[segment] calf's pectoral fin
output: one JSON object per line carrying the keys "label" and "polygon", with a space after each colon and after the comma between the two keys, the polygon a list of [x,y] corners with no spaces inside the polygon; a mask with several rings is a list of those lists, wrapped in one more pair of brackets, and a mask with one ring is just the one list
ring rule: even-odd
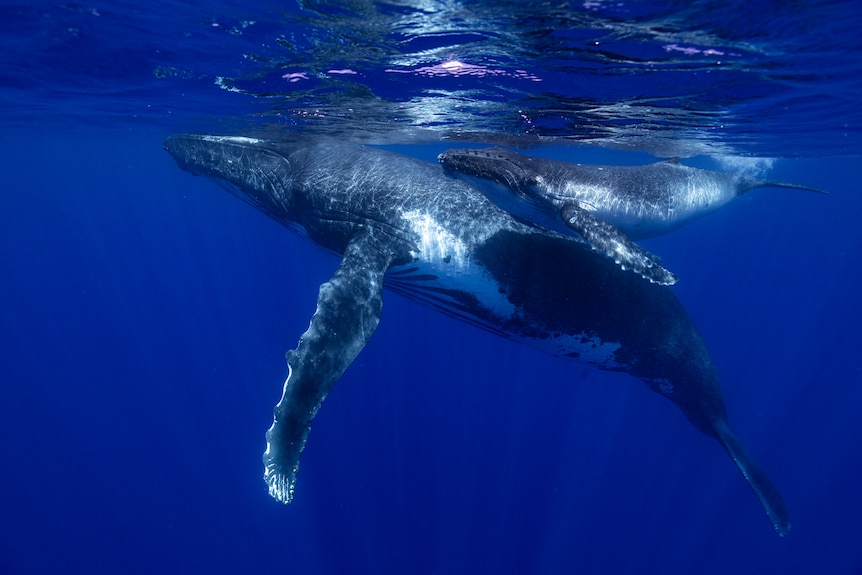
{"label": "calf's pectoral fin", "polygon": [[663,285],[673,285],[678,281],[678,277],[660,265],[659,259],[630,240],[621,230],[610,224],[595,217],[576,203],[572,202],[564,205],[560,211],[560,216],[565,225],[574,231],[590,244],[592,248],[611,258],[624,269],[632,270],[651,282]]}
{"label": "calf's pectoral fin", "polygon": [[314,417],[326,396],[346,369],[363,348],[377,327],[382,311],[383,277],[392,260],[391,254],[380,248],[370,235],[363,233],[352,239],[335,274],[320,287],[316,310],[306,332],[301,336],[297,348],[287,353],[288,373],[281,399],[274,409],[274,422],[266,434],[267,447],[263,457],[265,479],[271,496],[286,504],[292,501],[300,457]]}

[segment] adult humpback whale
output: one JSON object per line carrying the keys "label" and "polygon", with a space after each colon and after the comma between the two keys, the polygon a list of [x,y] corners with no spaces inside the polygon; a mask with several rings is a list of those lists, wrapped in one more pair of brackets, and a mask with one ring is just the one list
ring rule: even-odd
{"label": "adult humpback whale", "polygon": [[542,227],[568,233],[575,232],[597,250],[612,258],[625,269],[631,269],[653,282],[669,285],[677,281],[676,275],[663,268],[657,258],[630,241],[662,234],[678,228],[692,220],[716,210],[752,189],[762,187],[781,187],[823,192],[815,188],[689,167],[672,160],[641,166],[604,166],[580,164],[527,156],[504,148],[495,147],[484,149],[453,149],[440,154],[439,159],[445,170],[468,180],[500,206],[521,219]]}
{"label": "adult humpback whale", "polygon": [[264,213],[342,259],[336,273],[320,287],[316,312],[296,348],[287,353],[288,374],[267,437],[263,474],[271,495],[286,504],[292,501],[300,457],[314,417],[325,397],[373,334],[381,315],[383,285],[499,335],[543,349],[553,355],[577,359],[604,369],[627,372],[676,404],[696,428],[717,440],[729,454],[759,500],[778,535],[784,535],[791,529],[787,513],[778,491],[746,451],[729,426],[717,373],[696,327],[671,290],[622,272],[608,259],[597,255],[582,240],[521,224],[463,181],[446,177],[439,166],[389,152],[336,141],[301,137],[291,141],[269,141],[239,137],[180,135],[167,138],[164,145],[183,169],[213,178]]}

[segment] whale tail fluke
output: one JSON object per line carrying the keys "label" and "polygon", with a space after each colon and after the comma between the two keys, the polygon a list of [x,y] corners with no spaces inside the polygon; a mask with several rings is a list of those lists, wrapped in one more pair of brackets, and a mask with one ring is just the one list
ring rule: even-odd
{"label": "whale tail fluke", "polygon": [[756,188],[761,188],[768,187],[777,188],[794,189],[813,192],[821,194],[828,194],[828,192],[819,188],[780,181],[752,179],[744,179],[740,187],[742,194]]}
{"label": "whale tail fluke", "polygon": [[787,509],[777,489],[756,462],[748,453],[733,431],[725,421],[714,425],[716,437],[733,460],[739,470],[746,480],[765,511],[777,534],[782,537],[789,533],[791,526]]}

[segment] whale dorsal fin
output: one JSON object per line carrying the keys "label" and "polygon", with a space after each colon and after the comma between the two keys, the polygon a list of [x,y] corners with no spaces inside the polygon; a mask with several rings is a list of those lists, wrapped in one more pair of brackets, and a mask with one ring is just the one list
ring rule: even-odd
{"label": "whale dorsal fin", "polygon": [[621,230],[609,223],[596,218],[576,202],[566,202],[560,210],[560,216],[564,224],[583,238],[595,250],[611,258],[623,269],[632,270],[651,282],[663,285],[674,285],[678,280],[678,276],[661,266],[659,259],[630,240]]}
{"label": "whale dorsal fin", "polygon": [[339,267],[331,279],[320,286],[316,310],[306,332],[301,336],[297,348],[287,353],[288,373],[281,399],[275,408],[273,424],[266,433],[267,447],[263,457],[265,471],[264,478],[273,497],[286,504],[292,501],[300,457],[311,426],[311,422],[319,407],[338,379],[363,348],[376,329],[381,315],[383,278],[392,260],[392,254],[365,232],[361,232],[350,241]]}

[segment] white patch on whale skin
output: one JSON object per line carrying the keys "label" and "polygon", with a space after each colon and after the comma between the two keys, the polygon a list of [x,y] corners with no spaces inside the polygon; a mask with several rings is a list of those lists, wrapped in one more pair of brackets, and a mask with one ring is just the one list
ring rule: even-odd
{"label": "white patch on whale skin", "polygon": [[[410,226],[417,237],[417,251],[411,253],[415,261],[404,267],[415,268],[419,275],[431,276],[436,279],[426,279],[420,284],[416,284],[416,288],[434,287],[446,290],[454,289],[474,296],[481,305],[498,317],[501,321],[509,318],[516,312],[515,307],[499,289],[499,283],[491,277],[485,268],[471,260],[468,246],[464,241],[453,234],[426,212],[420,210],[405,211],[400,215]],[[414,297],[422,298],[422,288],[414,292]],[[394,268],[389,271],[397,275],[398,268]],[[444,298],[439,292],[435,297]],[[453,309],[458,306],[453,300]],[[454,285],[449,280],[455,278]]]}
{"label": "white patch on whale skin", "polygon": [[661,393],[666,396],[671,396],[674,391],[674,387],[672,383],[668,380],[664,378],[657,378],[650,381],[651,385]]}
{"label": "white patch on whale skin", "polygon": [[603,341],[597,336],[584,333],[580,334],[559,334],[542,341],[536,341],[530,344],[544,349],[555,356],[572,357],[577,360],[607,369],[616,369],[625,367],[617,361],[615,353],[621,348],[621,343]]}
{"label": "white patch on whale skin", "polygon": [[236,136],[221,136],[203,135],[205,136],[199,136],[200,140],[219,143],[231,143],[251,145],[264,142],[264,140],[246,137]]}
{"label": "white patch on whale skin", "polygon": [[[673,220],[672,209],[661,210],[656,206],[640,201],[632,202],[620,196],[619,191],[602,184],[585,184],[580,182],[566,181],[558,188],[540,178],[537,178],[544,187],[540,189],[539,195],[546,196],[557,204],[574,200],[581,207],[595,217],[626,230],[640,226],[646,221],[656,220]],[[660,223],[660,227],[665,227]]]}
{"label": "white patch on whale skin", "polygon": [[[412,292],[412,296],[420,300],[424,299],[424,288],[439,288],[443,290],[453,289],[475,297],[479,304],[498,318],[499,323],[514,317],[517,309],[499,289],[499,285],[487,272],[482,266],[475,265],[459,268],[457,274],[457,286],[451,285],[446,279],[454,275],[443,267],[451,265],[443,262],[434,262],[420,261],[397,268],[393,268],[389,271],[396,275],[406,268],[415,270],[414,273],[421,276],[432,276],[420,282],[407,282],[401,284],[402,288],[409,292],[412,287],[418,288]],[[452,299],[452,313],[457,316],[466,318],[471,321],[481,318],[458,312],[457,308],[462,304]],[[445,291],[434,294],[436,300],[447,299]]]}
{"label": "white patch on whale skin", "polygon": [[418,236],[418,243],[419,253],[413,256],[430,263],[444,262],[464,269],[469,263],[469,259],[467,255],[467,248],[463,241],[447,230],[426,212],[415,210],[401,213],[402,218],[410,224],[414,233]]}
{"label": "white patch on whale skin", "polygon": [[[293,468],[290,475],[279,472],[278,468],[273,465],[272,456],[273,452],[272,445],[269,439],[276,426],[276,421],[273,422],[266,434],[266,448],[263,456],[264,466],[264,480],[268,487],[268,491],[273,498],[283,503],[288,504],[293,500],[295,489],[295,478],[298,471],[298,463]],[[279,402],[279,406],[284,400],[292,373],[292,368],[288,362],[288,375],[284,382],[283,389],[282,398]]]}

